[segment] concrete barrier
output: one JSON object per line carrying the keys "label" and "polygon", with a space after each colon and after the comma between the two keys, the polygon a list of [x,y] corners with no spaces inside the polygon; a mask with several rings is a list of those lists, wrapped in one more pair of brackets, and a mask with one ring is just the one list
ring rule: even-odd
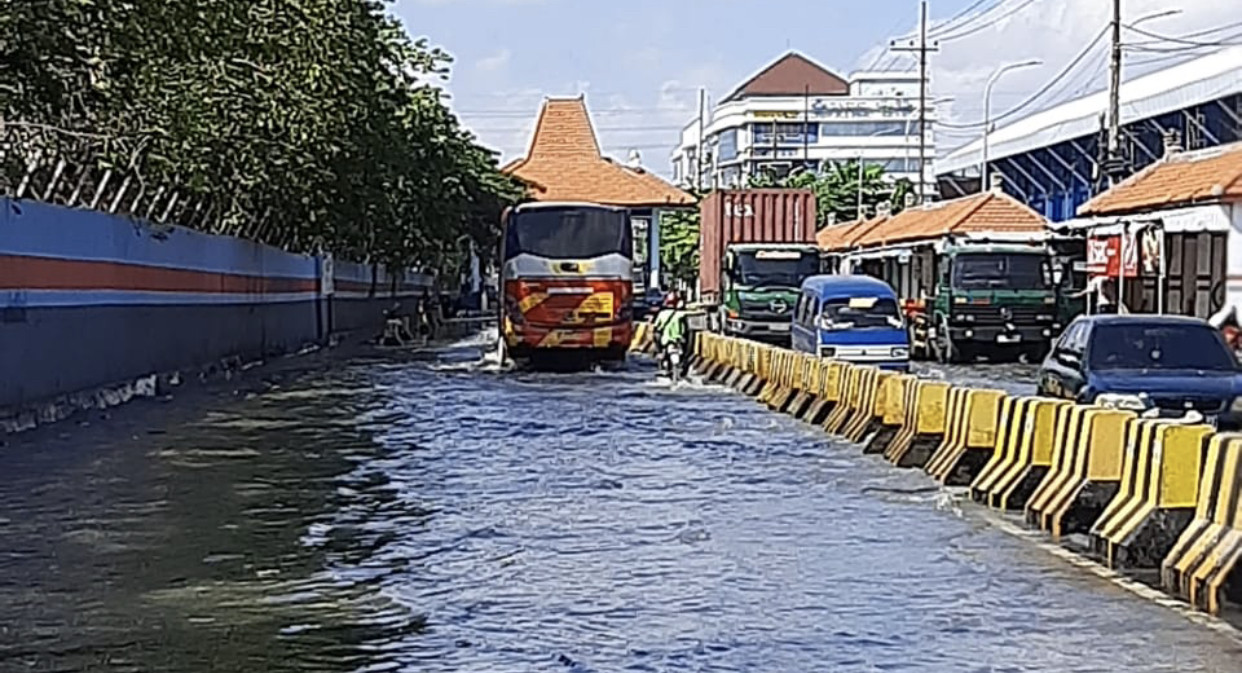
{"label": "concrete barrier", "polygon": [[948,395],[951,387],[945,382],[919,380],[907,389],[906,412],[902,426],[884,452],[884,457],[891,463],[900,467],[923,467],[945,433]]}
{"label": "concrete barrier", "polygon": [[1110,568],[1157,568],[1194,516],[1204,444],[1214,431],[1209,425],[1186,425],[1163,420],[1134,419],[1127,426],[1120,489],[1093,526],[1091,532],[1094,551],[1101,556]]}
{"label": "concrete barrier", "polygon": [[877,429],[884,410],[884,402],[882,394],[885,382],[895,374],[891,372],[883,371],[873,367],[862,367],[860,373],[858,394],[859,399],[853,415],[847,422],[842,431],[844,438],[855,443],[860,443],[871,433]]}
{"label": "concrete barrier", "polygon": [[1055,540],[1066,534],[1088,531],[1119,488],[1124,440],[1125,424],[1136,416],[1133,412],[1090,406],[1074,406],[1067,415],[1067,423],[1054,450],[1053,465],[1032,496],[1026,510],[1027,521],[1051,534]]}
{"label": "concrete barrier", "polygon": [[971,485],[971,495],[974,500],[1001,510],[1022,509],[1030,496],[1046,474],[1051,464],[1056,435],[1058,414],[1070,408],[1071,402],[1034,397],[1006,398],[1002,401],[1001,420],[997,436],[996,452]]}
{"label": "concrete barrier", "polygon": [[1242,550],[1242,479],[1242,434],[1228,433],[1215,436],[1208,442],[1198,487],[1195,517],[1179,538],[1162,563],[1162,584],[1166,590],[1187,600],[1193,605],[1212,614],[1219,614],[1222,600],[1222,590],[1230,581]]}
{"label": "concrete barrier", "polygon": [[864,448],[865,454],[879,454],[884,452],[902,426],[906,412],[906,400],[910,387],[918,380],[914,375],[898,374],[887,377],[882,383],[877,404],[882,408],[877,418],[878,426]]}
{"label": "concrete barrier", "polygon": [[993,455],[999,421],[1001,400],[1006,397],[1004,391],[980,389],[959,389],[951,390],[949,397],[949,416],[945,434],[941,444],[929,459],[925,469],[931,476],[944,485],[967,485],[975,478]]}
{"label": "concrete barrier", "polygon": [[635,323],[634,330],[628,350],[631,353],[650,354],[654,354],[655,350],[654,337],[654,331],[652,323],[644,321]]}
{"label": "concrete barrier", "polygon": [[816,389],[815,399],[808,407],[803,416],[803,420],[811,424],[820,425],[825,423],[827,418],[836,407],[841,398],[841,394],[844,365],[836,361],[821,362],[818,385]]}
{"label": "concrete barrier", "polygon": [[795,379],[795,394],[784,410],[787,413],[796,418],[801,418],[814,398],[814,391],[817,385],[819,373],[822,369],[822,362],[818,357],[800,352],[799,357],[798,374]]}
{"label": "concrete barrier", "polygon": [[844,364],[841,379],[839,397],[838,402],[823,424],[823,429],[832,435],[840,435],[846,425],[855,413],[860,402],[860,387],[863,368],[849,364]]}

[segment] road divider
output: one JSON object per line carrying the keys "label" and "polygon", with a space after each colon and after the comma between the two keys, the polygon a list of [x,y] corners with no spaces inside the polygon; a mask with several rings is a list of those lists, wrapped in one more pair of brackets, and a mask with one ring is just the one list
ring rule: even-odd
{"label": "road divider", "polygon": [[769,406],[853,443],[901,468],[922,468],[941,485],[968,486],[971,499],[994,510],[1022,512],[1028,524],[1047,533],[1053,541],[1076,540],[1072,548],[1086,560],[1123,572],[1153,574],[1158,567],[1164,590],[1214,615],[1225,600],[1237,601],[1242,589],[1233,574],[1242,554],[1242,433],[1217,433],[1211,426],[1170,420],[1141,418],[1129,411],[1038,397],[1011,397],[1002,391],[970,388],[817,357],[751,341],[707,333],[697,333],[690,365],[707,381],[731,386]]}

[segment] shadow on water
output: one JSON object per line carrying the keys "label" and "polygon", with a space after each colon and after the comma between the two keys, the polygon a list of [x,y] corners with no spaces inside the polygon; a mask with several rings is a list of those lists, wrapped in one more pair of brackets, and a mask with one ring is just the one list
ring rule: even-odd
{"label": "shadow on water", "polygon": [[225,390],[196,402],[123,410],[111,422],[21,439],[0,454],[0,671],[653,671],[962,670],[1049,671],[1232,671],[1237,652],[1233,644],[1157,607],[1088,578],[967,517],[917,473],[892,469],[803,425],[715,387],[657,381],[651,364],[639,361],[617,372],[504,372],[479,356],[479,343],[464,342],[434,355],[370,351],[339,367],[270,380],[248,393]]}

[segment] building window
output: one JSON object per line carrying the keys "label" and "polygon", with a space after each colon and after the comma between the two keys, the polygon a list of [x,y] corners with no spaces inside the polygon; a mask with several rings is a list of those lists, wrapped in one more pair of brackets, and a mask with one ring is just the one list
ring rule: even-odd
{"label": "building window", "polygon": [[723,130],[718,136],[718,160],[722,162],[726,161],[730,161],[736,158],[738,154],[737,147],[737,128]]}
{"label": "building window", "polygon": [[914,123],[903,121],[881,121],[877,122],[823,122],[821,132],[824,137],[856,137],[871,136],[882,137],[905,136],[910,135]]}
{"label": "building window", "polygon": [[[792,122],[792,123],[776,123],[776,144],[792,144],[817,143],[819,138],[819,123],[808,123]],[[773,144],[773,123],[754,123],[751,128],[753,145]]]}

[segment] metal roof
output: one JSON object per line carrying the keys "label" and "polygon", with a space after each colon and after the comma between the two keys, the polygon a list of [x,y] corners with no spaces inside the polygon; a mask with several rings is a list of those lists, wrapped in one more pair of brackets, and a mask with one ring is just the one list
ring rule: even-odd
{"label": "metal roof", "polygon": [[810,290],[822,295],[826,290],[841,296],[857,296],[865,293],[866,297],[878,295],[882,297],[894,298],[896,294],[892,287],[886,283],[873,277],[864,275],[815,275],[803,280],[802,289]]}
{"label": "metal roof", "polygon": [[[1126,124],[1242,92],[1242,46],[1235,46],[1124,82],[1121,87],[1121,123]],[[1100,91],[1044,110],[997,129],[989,135],[989,161],[1020,154],[1098,132],[1107,106],[1107,91]],[[934,172],[938,177],[977,167],[982,159],[982,136],[934,162]]]}

